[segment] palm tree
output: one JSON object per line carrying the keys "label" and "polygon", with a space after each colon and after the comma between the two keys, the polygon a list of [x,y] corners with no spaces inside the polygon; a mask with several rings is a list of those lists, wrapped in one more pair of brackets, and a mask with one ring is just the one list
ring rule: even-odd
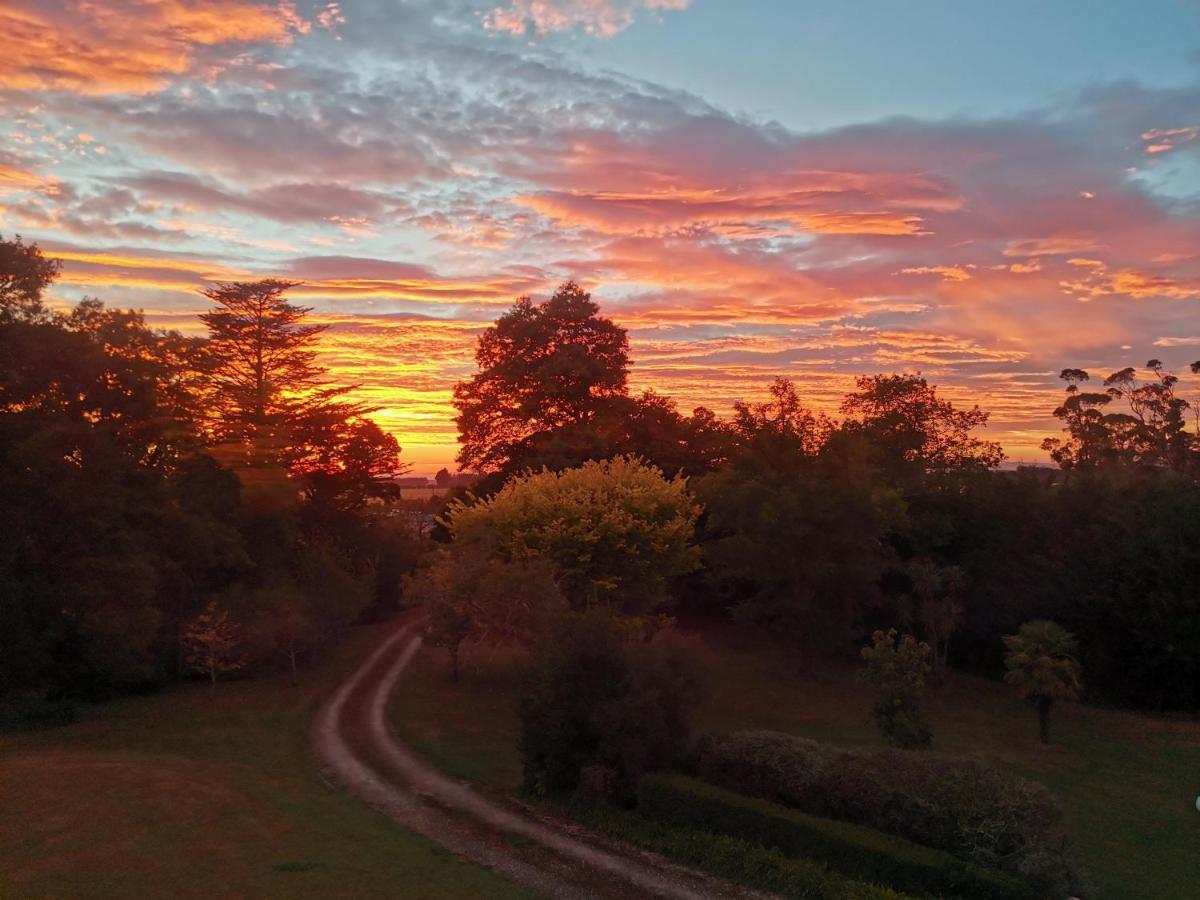
{"label": "palm tree", "polygon": [[1049,716],[1052,705],[1058,699],[1077,699],[1082,691],[1081,666],[1074,656],[1077,644],[1074,635],[1052,621],[1035,620],[1022,624],[1017,635],[1004,636],[1006,673],[1005,681],[1014,686],[1034,705],[1038,712],[1040,740],[1044,744],[1050,743]]}

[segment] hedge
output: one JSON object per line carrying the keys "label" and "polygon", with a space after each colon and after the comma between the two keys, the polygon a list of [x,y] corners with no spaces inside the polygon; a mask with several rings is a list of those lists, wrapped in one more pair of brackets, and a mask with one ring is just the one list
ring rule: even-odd
{"label": "hedge", "polygon": [[1032,900],[1037,896],[1030,886],[1006,874],[972,866],[942,851],[918,845],[903,839],[849,823],[822,819],[760,799],[747,797],[678,774],[646,776],[639,784],[638,811],[647,818],[689,828],[706,829],[778,850],[786,855],[811,859],[853,878],[883,884],[915,894],[949,895],[987,900]]}
{"label": "hedge", "polygon": [[575,813],[575,817],[610,836],[703,870],[719,877],[754,888],[802,900],[909,900],[911,895],[846,877],[813,860],[791,858],[778,851],[731,836],[649,820],[633,812],[610,807],[592,807]]}
{"label": "hedge", "polygon": [[1060,813],[1054,798],[1043,786],[969,758],[894,750],[843,749],[785,733],[758,731],[703,737],[695,755],[695,774],[708,783],[743,794],[773,801],[815,816],[857,824],[947,852],[972,865],[1000,869],[1036,884],[1047,897],[1081,892],[1083,884],[1058,824]]}

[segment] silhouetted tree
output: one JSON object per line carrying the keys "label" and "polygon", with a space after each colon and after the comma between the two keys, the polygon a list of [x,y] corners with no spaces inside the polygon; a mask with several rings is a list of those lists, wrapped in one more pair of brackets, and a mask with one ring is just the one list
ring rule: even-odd
{"label": "silhouetted tree", "polygon": [[525,296],[480,337],[475,355],[480,372],[456,386],[454,396],[461,447],[458,457],[460,467],[490,472],[515,462],[520,466],[534,436],[593,421],[607,401],[627,394],[628,344],[625,330],[600,315],[589,294],[573,282],[567,282],[548,300],[538,305]]}
{"label": "silhouetted tree", "polygon": [[1183,469],[1194,466],[1200,458],[1200,437],[1187,430],[1187,412],[1191,404],[1176,394],[1179,378],[1163,370],[1162,362],[1153,358],[1145,364],[1153,378],[1143,382],[1138,380],[1137,370],[1131,366],[1110,374],[1104,381],[1104,392],[1083,392],[1079,386],[1090,378],[1083,369],[1064,369],[1059,376],[1067,383],[1065,400],[1054,412],[1068,433],[1068,439],[1048,438],[1041,445],[1063,469],[1083,469],[1106,465],[1145,465]]}
{"label": "silhouetted tree", "polygon": [[36,243],[26,244],[19,236],[6,242],[0,234],[0,323],[15,320],[33,321],[46,317],[47,313],[41,299],[44,291],[56,278],[60,270],[60,261],[44,257]]}
{"label": "silhouetted tree", "polygon": [[970,434],[973,430],[986,424],[989,415],[977,406],[959,410],[938,395],[936,389],[918,374],[860,376],[856,381],[856,390],[845,398],[840,409],[847,416],[842,428],[864,434],[879,448],[892,466],[908,464],[926,471],[942,472],[976,468],[993,468],[1003,461],[1003,451],[998,443],[982,440]]}

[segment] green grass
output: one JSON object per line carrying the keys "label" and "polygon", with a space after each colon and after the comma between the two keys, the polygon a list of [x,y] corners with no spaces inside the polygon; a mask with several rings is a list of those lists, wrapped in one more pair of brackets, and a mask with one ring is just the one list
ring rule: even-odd
{"label": "green grass", "polygon": [[120,700],[87,710],[79,723],[58,729],[0,737],[0,897],[401,897],[410,898],[519,897],[527,895],[494,873],[460,860],[431,841],[404,829],[321,778],[308,738],[314,711],[332,688],[384,633],[379,627],[360,630],[315,672],[303,673],[301,686],[292,688],[282,676],[220,684],[213,699],[203,685],[184,685],[149,696]]}
{"label": "green grass", "polygon": [[[1034,713],[1002,684],[956,674],[929,702],[936,750],[981,758],[1044,784],[1058,796],[1073,848],[1102,898],[1193,898],[1200,875],[1200,816],[1192,806],[1200,789],[1200,724],[1069,705],[1055,709],[1052,722],[1054,745],[1040,746]],[[764,652],[755,639],[731,629],[708,633],[700,656],[710,694],[695,718],[698,730],[729,731],[749,729],[779,730],[847,746],[882,746],[876,731],[866,718],[871,696],[848,666],[801,673],[796,662],[781,654]],[[521,781],[514,710],[519,653],[475,648],[466,658],[462,686],[452,685],[444,652],[428,649],[418,656],[392,705],[397,731],[419,752],[453,775],[503,791],[514,791]]]}

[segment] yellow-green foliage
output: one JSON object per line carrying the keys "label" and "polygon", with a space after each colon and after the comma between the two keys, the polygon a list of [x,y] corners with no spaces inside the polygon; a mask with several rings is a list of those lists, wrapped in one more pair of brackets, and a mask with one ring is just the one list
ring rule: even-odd
{"label": "yellow-green foliage", "polygon": [[448,509],[448,520],[456,541],[485,541],[505,560],[549,559],[555,566],[565,593],[577,608],[599,601],[613,603],[629,614],[644,612],[662,597],[670,579],[696,569],[701,551],[691,542],[700,508],[693,502],[682,476],[668,481],[658,469],[632,457],[617,457],[557,473],[545,470],[513,478],[493,497],[471,504],[459,501]]}
{"label": "yellow-green foliage", "polygon": [[1005,680],[1019,690],[1024,697],[1035,700],[1077,699],[1082,690],[1081,666],[1073,655],[1077,643],[1072,635],[1052,621],[1038,620],[1023,624],[1017,635],[1004,636],[1006,673]]}

